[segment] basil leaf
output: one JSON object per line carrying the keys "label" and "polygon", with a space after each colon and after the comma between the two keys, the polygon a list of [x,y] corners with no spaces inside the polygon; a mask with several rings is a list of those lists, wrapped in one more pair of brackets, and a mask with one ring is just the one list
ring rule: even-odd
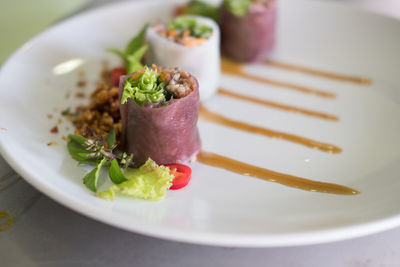
{"label": "basil leaf", "polygon": [[83,179],[83,183],[85,184],[87,188],[94,192],[98,191],[97,190],[97,185],[99,174],[100,171],[104,164],[107,160],[106,158],[103,158],[100,162],[97,167],[87,174],[85,176]]}
{"label": "basil leaf", "polygon": [[84,152],[86,153],[79,153],[76,155],[82,159],[88,160],[89,159],[94,158],[93,155],[90,155],[94,153],[88,153]]}
{"label": "basil leaf", "polygon": [[126,47],[125,51],[125,55],[129,55],[136,51],[137,50],[143,45],[145,41],[145,37],[147,29],[149,26],[149,24],[145,24],[147,25],[144,25],[139,34],[132,39],[128,44]]}
{"label": "basil leaf", "polygon": [[107,142],[109,150],[110,149],[114,146],[116,138],[116,133],[114,128],[108,133],[107,138]]}
{"label": "basil leaf", "polygon": [[148,46],[149,45],[145,44],[141,46],[135,51],[135,52],[130,55],[129,54],[126,58],[127,62],[127,73],[132,73],[137,71],[143,68],[143,65],[141,64],[141,60],[146,52],[148,48]]}
{"label": "basil leaf", "polygon": [[71,141],[75,142],[81,145],[85,143],[87,140],[88,139],[84,137],[79,135],[73,134],[69,134],[68,137]]}
{"label": "basil leaf", "polygon": [[127,56],[124,52],[117,49],[112,48],[108,48],[110,49],[106,49],[110,52],[115,54],[119,56],[124,60],[125,64],[127,64],[128,63]]}
{"label": "basil leaf", "polygon": [[119,184],[128,180],[123,174],[116,159],[111,160],[111,164],[109,170],[109,176],[113,183],[118,184]]}
{"label": "basil leaf", "polygon": [[144,67],[140,62],[136,61],[132,61],[127,64],[127,67],[128,73],[132,73],[137,71],[143,68]]}
{"label": "basil leaf", "polygon": [[78,160],[78,165],[98,165],[100,161],[100,160]]}
{"label": "basil leaf", "polygon": [[90,154],[91,152],[86,149],[79,144],[73,141],[70,141],[67,145],[68,152],[70,153],[71,157],[79,161],[80,160],[84,160],[88,157],[86,155]]}

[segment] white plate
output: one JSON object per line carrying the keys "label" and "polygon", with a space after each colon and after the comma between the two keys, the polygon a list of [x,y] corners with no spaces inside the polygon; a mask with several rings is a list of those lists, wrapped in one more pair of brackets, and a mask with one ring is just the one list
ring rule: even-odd
{"label": "white plate", "polygon": [[[206,103],[209,108],[229,117],[335,144],[343,149],[343,153],[333,155],[284,141],[246,133],[205,122],[199,123],[204,149],[277,171],[353,187],[362,192],[355,197],[308,192],[243,176],[197,163],[192,165],[193,175],[191,184],[183,190],[169,191],[165,200],[156,203],[141,200],[118,198],[113,203],[96,198],[82,184],[83,170],[70,158],[60,137],[49,132],[58,116],[50,120],[45,116],[56,107],[60,110],[72,104],[64,98],[67,91],[76,88],[77,72],[85,69],[87,79],[91,81],[86,90],[94,88],[93,82],[99,74],[101,61],[108,59],[115,65],[119,60],[104,50],[109,47],[123,47],[145,22],[167,17],[172,4],[160,0],[117,4],[98,9],[75,17],[52,27],[23,46],[4,65],[0,74],[0,127],[8,130],[0,130],[0,151],[13,168],[38,189],[55,200],[80,213],[103,222],[131,231],[167,239],[203,244],[233,246],[276,246],[301,245],[345,239],[384,230],[400,224],[400,180],[399,135],[400,129],[399,84],[400,54],[397,47],[400,42],[400,23],[395,20],[321,1],[280,1],[278,48],[274,57],[283,61],[373,78],[373,86],[364,86],[318,78],[303,74],[258,66],[250,66],[246,69],[252,73],[333,91],[338,94],[338,99],[325,99],[225,75],[221,85],[232,90],[257,95],[263,98],[336,114],[340,117],[340,122],[332,122],[277,110],[218,96]],[[46,146],[51,140],[57,141],[59,146]],[[64,125],[60,130],[66,134]]]}

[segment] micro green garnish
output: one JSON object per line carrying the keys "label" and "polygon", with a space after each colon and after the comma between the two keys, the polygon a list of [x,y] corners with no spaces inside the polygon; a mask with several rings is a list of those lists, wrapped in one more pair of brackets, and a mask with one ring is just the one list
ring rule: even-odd
{"label": "micro green garnish", "polygon": [[192,0],[182,9],[182,14],[190,14],[208,17],[216,21],[220,20],[219,19],[219,10],[218,6],[213,5],[199,0]]}
{"label": "micro green garnish", "polygon": [[166,100],[169,100],[165,98],[168,94],[165,89],[165,83],[160,80],[160,75],[156,69],[149,69],[146,65],[144,72],[138,73],[133,77],[131,76],[127,78],[125,83],[124,88],[123,94],[121,100],[121,104],[125,104],[129,98],[132,98],[137,104],[141,106],[146,103],[160,103]]}
{"label": "micro green garnish", "polygon": [[124,51],[112,48],[107,50],[118,55],[124,60],[127,72],[128,73],[132,73],[143,68],[143,64],[142,66],[141,61],[149,46],[145,43],[145,37],[147,29],[150,24],[146,24],[141,30],[139,34],[132,39],[127,45]]}
{"label": "micro green garnish", "polygon": [[197,22],[195,19],[186,17],[184,16],[180,16],[175,19],[170,21],[167,25],[167,28],[177,30],[179,35],[181,35],[185,30],[189,30],[191,35],[197,38],[209,38],[212,34],[213,31],[212,28],[206,25]]}
{"label": "micro green garnish", "polygon": [[237,16],[243,16],[247,14],[250,6],[251,4],[251,0],[224,0],[224,6],[232,13]]}
{"label": "micro green garnish", "polygon": [[110,166],[110,170],[109,172],[111,180],[115,183],[120,183],[125,181],[121,168],[125,169],[134,165],[132,160],[133,156],[128,154],[114,151],[116,147],[115,140],[116,140],[115,131],[111,131],[107,136],[107,146],[106,148],[103,139],[97,140],[88,139],[79,135],[72,134],[68,136],[70,140],[67,145],[68,150],[71,156],[81,164],[93,164],[97,166],[82,179],[87,188],[94,192],[97,192],[97,182],[101,168],[105,166]]}

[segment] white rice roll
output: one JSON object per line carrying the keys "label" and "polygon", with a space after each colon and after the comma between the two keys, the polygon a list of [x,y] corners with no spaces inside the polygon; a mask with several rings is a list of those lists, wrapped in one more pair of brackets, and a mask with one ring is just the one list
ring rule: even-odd
{"label": "white rice roll", "polygon": [[187,71],[195,76],[199,83],[199,89],[201,102],[215,94],[219,86],[220,80],[220,31],[218,25],[212,20],[205,17],[190,15],[186,15],[187,18],[195,19],[199,24],[203,24],[213,29],[212,35],[202,44],[190,46],[186,46],[169,40],[159,35],[153,27],[149,27],[147,31],[147,39],[149,46],[147,61],[147,63],[167,67],[178,67]]}

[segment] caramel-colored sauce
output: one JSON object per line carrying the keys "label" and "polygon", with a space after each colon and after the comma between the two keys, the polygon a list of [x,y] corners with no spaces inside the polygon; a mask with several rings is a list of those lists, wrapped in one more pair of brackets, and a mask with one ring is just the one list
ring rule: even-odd
{"label": "caramel-colored sauce", "polygon": [[13,221],[12,217],[9,213],[4,211],[0,211],[0,232],[5,231],[11,228],[13,223]]}
{"label": "caramel-colored sauce", "polygon": [[364,85],[368,85],[372,84],[372,80],[368,78],[352,76],[341,74],[324,71],[310,68],[302,66],[285,63],[272,60],[266,60],[265,63],[266,64],[270,66],[279,68],[287,70],[299,72],[324,78],[335,80],[354,83]]}
{"label": "caramel-colored sauce", "polygon": [[242,94],[237,93],[227,90],[221,88],[218,90],[218,94],[241,100],[247,101],[258,104],[263,105],[274,108],[292,112],[298,113],[309,116],[317,117],[323,119],[337,121],[340,119],[337,116],[316,111],[309,110],[301,108],[294,106],[286,105],[276,102],[265,100],[260,99]]}
{"label": "caramel-colored sauce", "polygon": [[316,181],[300,177],[277,172],[252,165],[213,153],[202,151],[197,155],[197,160],[201,163],[216,167],[221,168],[244,175],[259,178],[268,181],[279,183],[288,186],[308,191],[346,195],[352,195],[359,194],[359,191],[348,187],[336,184]]}
{"label": "caramel-colored sauce", "polygon": [[322,97],[331,98],[335,98],[336,94],[332,92],[324,91],[316,89],[295,84],[280,81],[268,78],[264,78],[254,75],[247,73],[243,70],[243,65],[239,63],[229,60],[225,58],[221,58],[221,69],[223,73],[234,75],[255,81],[275,86],[282,87],[288,89],[295,90],[304,93],[316,95]]}
{"label": "caramel-colored sauce", "polygon": [[335,154],[339,153],[343,150],[336,146],[331,144],[323,143],[310,139],[294,135],[265,128],[253,125],[238,121],[232,120],[228,118],[213,112],[207,109],[201,105],[199,114],[200,118],[205,119],[205,120],[223,125],[237,129],[274,138],[277,138],[292,142],[316,149],[326,152]]}

